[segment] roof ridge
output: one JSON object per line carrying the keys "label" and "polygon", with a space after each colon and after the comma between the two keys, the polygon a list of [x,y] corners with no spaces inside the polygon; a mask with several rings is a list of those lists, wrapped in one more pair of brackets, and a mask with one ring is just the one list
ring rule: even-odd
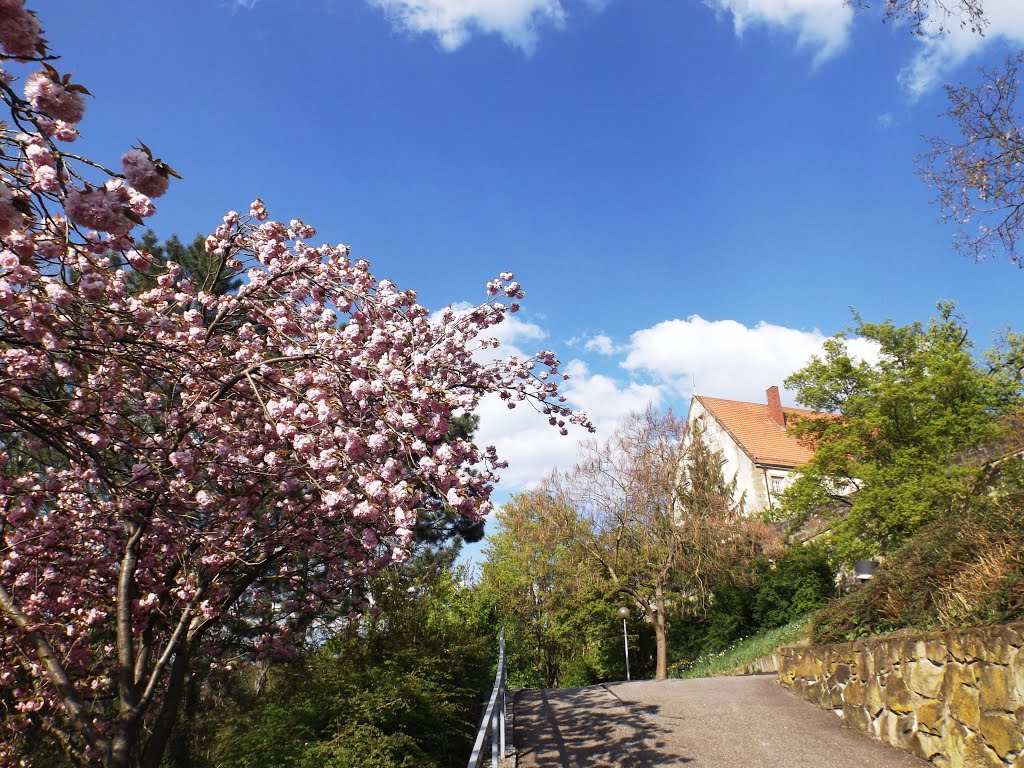
{"label": "roof ridge", "polygon": [[[772,418],[768,404],[702,396],[694,396],[744,453],[758,466],[796,467],[806,463],[813,457],[814,450],[789,432]],[[783,412],[794,418],[806,416],[827,416],[827,414],[799,408],[783,408]]]}
{"label": "roof ridge", "polygon": [[[703,395],[694,395],[693,398],[703,401],[711,400],[719,402],[755,406],[767,409],[768,405],[765,403],[761,403],[750,401],[727,398],[714,397]],[[799,411],[814,414],[819,414],[827,415],[827,412],[816,411],[812,409],[795,406],[790,406],[782,405],[783,411]]]}

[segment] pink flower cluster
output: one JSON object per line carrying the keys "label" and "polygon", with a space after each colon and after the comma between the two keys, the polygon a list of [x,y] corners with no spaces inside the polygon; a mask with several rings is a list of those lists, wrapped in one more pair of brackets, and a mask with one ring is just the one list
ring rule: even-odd
{"label": "pink flower cluster", "polygon": [[81,93],[71,89],[57,78],[55,73],[44,71],[38,71],[29,76],[26,80],[24,88],[25,97],[35,109],[56,119],[72,124],[79,122],[83,117],[85,109],[85,101]]}
{"label": "pink flower cluster", "polygon": [[7,55],[21,59],[26,59],[38,55],[38,48],[40,44],[40,24],[34,15],[24,8],[24,0],[0,0],[0,49]]}
{"label": "pink flower cluster", "polygon": [[65,201],[65,212],[71,221],[82,226],[116,235],[126,234],[134,226],[134,222],[126,216],[124,207],[116,194],[108,189],[71,189]]}
{"label": "pink flower cluster", "polygon": [[167,191],[170,179],[167,171],[154,160],[149,152],[138,148],[134,148],[122,156],[122,166],[123,172],[129,184],[141,193],[151,198],[159,197]]}

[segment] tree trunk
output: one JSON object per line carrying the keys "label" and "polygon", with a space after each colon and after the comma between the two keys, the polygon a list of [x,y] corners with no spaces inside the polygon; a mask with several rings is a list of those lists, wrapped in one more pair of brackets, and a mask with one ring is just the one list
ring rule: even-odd
{"label": "tree trunk", "polygon": [[667,679],[667,645],[666,632],[663,617],[659,614],[655,617],[654,624],[656,643],[656,680],[663,680]]}
{"label": "tree trunk", "polygon": [[655,591],[655,604],[652,619],[655,632],[656,644],[656,680],[666,680],[668,675],[667,660],[666,605],[664,591],[659,584]]}
{"label": "tree trunk", "polygon": [[183,642],[175,654],[171,666],[165,697],[160,711],[153,726],[152,731],[143,753],[141,764],[143,768],[158,768],[179,713],[179,708],[182,696],[188,683],[188,675],[190,670],[191,650],[187,642]]}

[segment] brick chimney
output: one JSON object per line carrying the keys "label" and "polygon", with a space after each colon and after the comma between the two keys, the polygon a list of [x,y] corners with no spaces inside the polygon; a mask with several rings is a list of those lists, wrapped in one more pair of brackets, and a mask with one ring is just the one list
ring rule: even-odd
{"label": "brick chimney", "polygon": [[781,427],[785,428],[785,416],[782,408],[779,389],[778,386],[773,386],[766,390],[768,409],[770,418]]}

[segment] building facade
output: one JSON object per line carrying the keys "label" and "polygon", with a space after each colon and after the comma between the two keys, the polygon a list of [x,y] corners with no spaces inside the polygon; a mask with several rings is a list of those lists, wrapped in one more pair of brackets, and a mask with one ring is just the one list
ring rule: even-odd
{"label": "building facade", "polygon": [[690,405],[687,421],[691,429],[700,428],[709,446],[723,456],[723,473],[727,481],[735,480],[735,500],[742,503],[745,514],[752,514],[776,507],[778,497],[790,484],[798,469],[815,455],[813,449],[786,432],[796,418],[818,417],[823,415],[807,409],[782,407],[778,386],[772,386],[766,391],[766,403],[753,403],[694,395]]}

